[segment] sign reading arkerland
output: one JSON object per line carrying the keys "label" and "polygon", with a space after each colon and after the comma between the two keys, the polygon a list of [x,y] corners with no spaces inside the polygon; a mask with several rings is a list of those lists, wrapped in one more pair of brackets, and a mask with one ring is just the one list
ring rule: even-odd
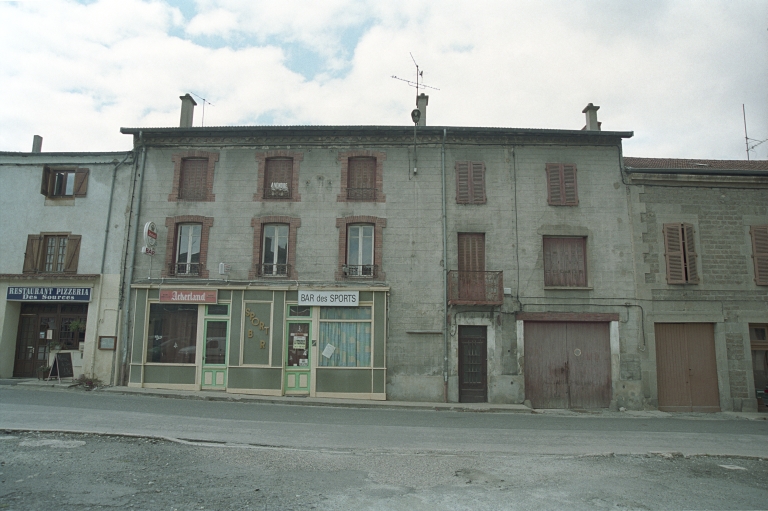
{"label": "sign reading arkerland", "polygon": [[163,303],[217,303],[217,290],[191,290],[187,289],[179,290],[164,289],[160,290],[159,301]]}
{"label": "sign reading arkerland", "polygon": [[327,291],[299,290],[299,295],[298,304],[308,306],[337,306],[356,307],[359,303],[359,291]]}
{"label": "sign reading arkerland", "polygon": [[7,290],[7,295],[6,299],[10,301],[61,301],[84,302],[90,302],[92,288],[56,287],[9,287]]}

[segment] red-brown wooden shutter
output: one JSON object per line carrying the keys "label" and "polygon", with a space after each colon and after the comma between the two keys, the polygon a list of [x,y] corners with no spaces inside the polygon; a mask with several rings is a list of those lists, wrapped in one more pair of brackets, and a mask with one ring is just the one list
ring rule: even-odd
{"label": "red-brown wooden shutter", "polygon": [[567,164],[562,166],[562,178],[563,200],[562,204],[569,206],[574,206],[578,205],[577,183],[576,176],[576,165]]}
{"label": "red-brown wooden shutter", "polygon": [[375,179],[376,159],[368,157],[362,157],[358,158],[350,158],[348,166],[348,188],[372,190],[375,188]]}
{"label": "red-brown wooden shutter", "polygon": [[179,198],[183,200],[205,200],[207,197],[207,173],[208,159],[192,158],[194,159],[186,159],[182,160],[182,164],[179,189]]}
{"label": "red-brown wooden shutter", "polygon": [[754,267],[755,269],[755,283],[758,285],[768,285],[768,224],[761,226],[752,226],[750,230],[752,238]]}
{"label": "red-brown wooden shutter", "polygon": [[455,166],[456,170],[456,202],[459,204],[466,204],[470,202],[470,185],[469,187],[470,177],[469,162],[456,162]]}
{"label": "red-brown wooden shutter", "polygon": [[23,266],[23,273],[34,273],[39,271],[40,251],[42,244],[42,236],[35,234],[33,235],[28,235],[28,237]]}
{"label": "red-brown wooden shutter", "polygon": [[663,228],[663,232],[665,244],[665,255],[667,274],[667,284],[683,284],[686,282],[685,275],[685,267],[683,251],[683,236],[681,224],[664,224]]}
{"label": "red-brown wooden shutter", "polygon": [[582,237],[561,238],[551,237],[544,237],[544,254],[545,286],[566,287],[587,287],[586,257],[586,239]]}
{"label": "red-brown wooden shutter", "polygon": [[75,181],[74,186],[74,197],[83,197],[87,194],[88,181],[89,169],[79,169],[75,171],[74,176]]}
{"label": "red-brown wooden shutter", "polygon": [[50,195],[51,169],[47,166],[43,168],[41,186],[40,193],[46,197]]}
{"label": "red-brown wooden shutter", "polygon": [[292,184],[292,180],[293,160],[289,158],[276,158],[266,160],[266,180],[265,187],[268,191],[273,183],[286,183],[290,194]]}
{"label": "red-brown wooden shutter", "polygon": [[546,165],[548,200],[549,205],[563,205],[562,188],[562,180],[561,165],[559,164],[549,163]]}
{"label": "red-brown wooden shutter", "polygon": [[69,273],[77,273],[81,239],[81,235],[70,235],[67,240],[66,254],[65,259],[64,272]]}
{"label": "red-brown wooden shutter", "polygon": [[459,272],[485,272],[485,250],[484,233],[458,233],[458,266]]}
{"label": "red-brown wooden shutter", "polygon": [[472,193],[471,202],[474,204],[483,204],[486,202],[485,185],[485,166],[483,162],[471,162],[471,187]]}
{"label": "red-brown wooden shutter", "polygon": [[697,266],[697,255],[695,247],[694,229],[692,224],[682,224],[685,246],[685,258],[687,282],[690,283],[699,283],[699,278]]}

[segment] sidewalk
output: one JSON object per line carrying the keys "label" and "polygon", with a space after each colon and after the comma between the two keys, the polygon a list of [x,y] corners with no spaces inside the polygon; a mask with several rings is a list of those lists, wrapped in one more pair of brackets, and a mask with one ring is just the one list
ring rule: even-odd
{"label": "sidewalk", "polygon": [[[656,410],[628,411],[621,412],[603,409],[593,410],[553,409],[533,409],[521,404],[463,403],[394,401],[382,401],[351,399],[298,397],[294,396],[266,396],[231,393],[220,391],[192,391],[127,387],[100,387],[93,391],[127,395],[139,395],[168,398],[214,401],[262,403],[269,404],[342,407],[347,408],[369,408],[380,409],[452,411],[457,412],[541,414],[562,416],[581,417],[640,418],[668,418],[710,420],[768,420],[768,413],[740,412],[699,413],[693,412],[664,412]],[[0,379],[0,385],[48,388],[63,390],[74,389],[71,382],[48,381],[33,379]]]}

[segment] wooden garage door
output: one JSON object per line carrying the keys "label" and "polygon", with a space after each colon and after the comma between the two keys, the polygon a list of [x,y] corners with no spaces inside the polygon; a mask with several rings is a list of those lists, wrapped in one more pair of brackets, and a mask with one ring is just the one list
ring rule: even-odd
{"label": "wooden garage door", "polygon": [[609,323],[599,322],[542,322],[524,321],[525,374],[526,396],[535,408],[604,408],[610,406],[611,394],[611,372]]}
{"label": "wooden garage door", "polygon": [[658,397],[660,411],[671,411],[719,412],[720,408],[714,340],[714,325],[707,323],[655,323]]}

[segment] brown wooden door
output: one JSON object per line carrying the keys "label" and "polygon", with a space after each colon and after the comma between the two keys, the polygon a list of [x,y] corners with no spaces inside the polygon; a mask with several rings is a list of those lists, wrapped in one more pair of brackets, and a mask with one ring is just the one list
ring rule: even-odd
{"label": "brown wooden door", "polygon": [[720,408],[714,340],[714,326],[708,323],[681,323],[673,324],[655,323],[658,397],[659,409],[665,411],[719,412]]}
{"label": "brown wooden door", "polygon": [[459,281],[459,296],[461,300],[468,300],[485,301],[485,240],[484,233],[458,233],[458,259]]}
{"label": "brown wooden door", "polygon": [[526,396],[535,408],[604,408],[609,406],[612,394],[609,323],[569,322],[532,322],[526,321],[524,325],[525,373]]}
{"label": "brown wooden door", "polygon": [[42,331],[43,339],[40,338],[41,334],[38,322],[38,316],[34,314],[30,315],[23,313],[20,317],[16,351],[16,357],[13,374],[14,377],[35,377],[37,368],[47,365],[47,341],[45,338],[45,330]]}
{"label": "brown wooden door", "polygon": [[480,326],[459,326],[459,402],[487,402],[487,344],[486,327]]}

